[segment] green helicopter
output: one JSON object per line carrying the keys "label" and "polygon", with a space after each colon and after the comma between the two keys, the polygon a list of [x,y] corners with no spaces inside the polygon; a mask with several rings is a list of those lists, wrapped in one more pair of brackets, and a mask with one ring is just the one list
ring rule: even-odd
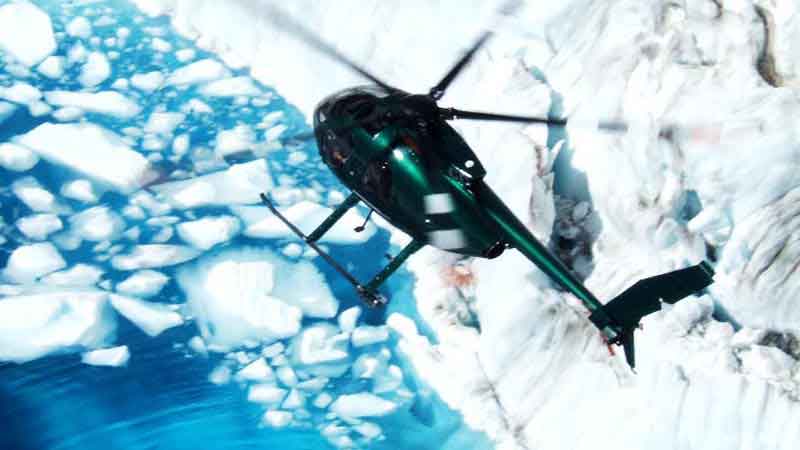
{"label": "green helicopter", "polygon": [[[410,94],[383,82],[273,6],[265,5],[273,22],[371,81],[372,85],[350,88],[329,96],[319,104],[314,113],[314,136],[323,161],[352,193],[311,233],[306,235],[280,213],[266,194],[261,195],[263,203],[285,224],[353,285],[362,299],[371,307],[384,306],[388,300],[378,291],[382,283],[414,253],[426,245],[470,257],[495,258],[508,249],[516,249],[562,288],[576,296],[590,312],[588,318],[600,331],[607,343],[621,345],[631,369],[635,366],[633,333],[643,317],[661,309],[661,302],[674,303],[709,286],[713,281],[714,270],[707,262],[641,280],[606,304],[602,304],[561,261],[539,242],[484,181],[486,171],[472,149],[446,121],[456,119],[484,120],[542,124],[560,127],[566,126],[567,120],[487,113],[439,107],[437,103],[448,87],[492,35],[493,31],[485,31],[445,76],[426,94]],[[411,237],[412,241],[367,283],[360,282],[316,243],[347,211],[361,202],[370,209],[367,220],[374,211]],[[628,130],[622,122],[598,123],[599,130],[618,132]],[[507,16],[518,6],[519,2],[510,2],[500,11]]]}

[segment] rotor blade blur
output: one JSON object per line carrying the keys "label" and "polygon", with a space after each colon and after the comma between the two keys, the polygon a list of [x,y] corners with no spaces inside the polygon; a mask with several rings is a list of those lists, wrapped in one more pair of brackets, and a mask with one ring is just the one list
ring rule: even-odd
{"label": "rotor blade blur", "polygon": [[388,92],[394,92],[396,89],[382,81],[365,69],[360,66],[337,50],[331,45],[320,38],[312,31],[302,25],[279,8],[269,4],[261,5],[268,10],[267,16],[274,25],[296,35],[301,40],[310,46],[329,56],[338,62],[341,63],[382,88]]}
{"label": "rotor blade blur", "polygon": [[[447,88],[470,62],[479,49],[481,49],[494,33],[493,29],[499,21],[495,18],[495,23],[492,23],[478,38],[466,53],[462,57],[434,87],[430,89],[429,96],[437,101],[443,97]],[[498,15],[503,16],[510,16],[523,4],[522,0],[511,0],[505,2],[502,7],[498,10]]]}
{"label": "rotor blade blur", "polygon": [[[453,108],[439,108],[443,119],[448,120],[458,119],[477,120],[537,124],[565,127],[568,123],[567,119],[558,119],[524,116],[500,114],[460,110]],[[623,122],[615,121],[602,121],[592,124],[598,129],[610,132],[619,133],[623,133],[628,131],[628,125]]]}

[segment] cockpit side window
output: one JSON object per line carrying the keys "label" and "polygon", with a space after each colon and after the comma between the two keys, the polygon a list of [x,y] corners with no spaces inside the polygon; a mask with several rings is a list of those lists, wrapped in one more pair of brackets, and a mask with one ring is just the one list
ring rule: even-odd
{"label": "cockpit side window", "polygon": [[322,136],[321,154],[327,164],[333,167],[338,168],[342,167],[353,154],[353,149],[349,142],[344,139],[341,139],[334,131],[330,129],[323,132]]}

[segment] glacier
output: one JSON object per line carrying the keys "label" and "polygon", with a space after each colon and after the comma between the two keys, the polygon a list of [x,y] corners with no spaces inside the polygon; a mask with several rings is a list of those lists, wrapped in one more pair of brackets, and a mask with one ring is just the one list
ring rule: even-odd
{"label": "glacier", "polygon": [[[190,374],[250,404],[253,428],[280,429],[287,442],[313,442],[338,448],[539,448],[790,449],[800,437],[800,343],[797,218],[797,7],[790,1],[649,0],[529,2],[503,26],[443,100],[464,109],[574,117],[567,130],[499,124],[455,123],[487,167],[489,183],[542,242],[549,242],[601,299],[611,298],[638,279],[709,258],[718,274],[710,291],[646,318],[638,335],[638,371],[632,374],[620,354],[611,355],[574,298],[555,289],[528,261],[511,251],[494,261],[462,259],[427,248],[408,261],[410,280],[392,283],[394,301],[383,321],[353,305],[346,291],[317,269],[313,257],[258,205],[258,193],[269,189],[281,208],[309,229],[343,198],[335,182],[319,169],[313,149],[282,149],[278,137],[299,131],[323,96],[364,81],[287,35],[263,15],[262,0],[133,0],[143,15],[128,23],[117,11],[134,11],[124,2],[68,3],[15,1],[0,6],[3,102],[16,124],[27,116],[32,128],[1,135],[0,174],[11,181],[3,199],[3,283],[0,287],[0,361],[39,364],[78,353],[83,364],[137,374],[149,350],[186,369],[177,358],[204,362]],[[299,0],[281,6],[354,59],[407,91],[425,92],[480,28],[497,5],[478,1],[404,2]],[[347,232],[363,218],[354,212],[323,244],[383,255],[383,245],[397,250],[406,237],[379,218],[358,236]],[[608,136],[585,130],[579,123],[610,118],[628,121],[630,133]],[[245,151],[267,159],[245,164],[227,164],[225,156]],[[125,59],[128,44],[153,57],[148,64]],[[392,428],[411,427],[419,436],[396,436]],[[18,17],[28,18],[29,29],[19,30]],[[214,417],[223,428],[230,416]]]}

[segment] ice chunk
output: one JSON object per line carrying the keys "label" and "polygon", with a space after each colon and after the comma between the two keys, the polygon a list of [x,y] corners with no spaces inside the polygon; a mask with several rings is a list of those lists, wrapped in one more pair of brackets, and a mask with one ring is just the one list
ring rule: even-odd
{"label": "ice chunk", "polygon": [[385,369],[384,361],[374,355],[368,354],[361,354],[353,364],[352,369],[353,376],[356,378],[373,378],[376,374]]}
{"label": "ice chunk", "polygon": [[228,71],[224,65],[217,61],[210,59],[205,59],[190,64],[174,71],[167,81],[168,85],[175,85],[180,86],[209,82],[228,76]]}
{"label": "ice chunk", "polygon": [[215,368],[209,375],[208,380],[213,384],[218,385],[222,385],[226,384],[230,381],[231,373],[231,369],[226,366],[222,365]]}
{"label": "ice chunk", "polygon": [[43,75],[51,79],[57,79],[64,75],[64,57],[58,56],[48,56],[38,67],[38,71]]}
{"label": "ice chunk", "polygon": [[169,42],[157,37],[152,39],[152,46],[155,51],[164,53],[172,51],[172,46]]}
{"label": "ice chunk", "polygon": [[187,342],[187,346],[195,352],[199,354],[206,355],[208,350],[206,344],[200,336],[194,336]]}
{"label": "ice chunk", "polygon": [[61,195],[65,196],[65,197],[81,201],[85,203],[96,203],[98,199],[97,195],[94,191],[91,181],[79,179],[64,184],[61,189]]}
{"label": "ice chunk", "polygon": [[382,433],[382,429],[377,425],[373,423],[369,422],[363,422],[353,426],[353,430],[365,437],[369,439],[374,439],[379,437]]}
{"label": "ice chunk", "polygon": [[744,351],[739,355],[742,363],[742,367],[745,372],[750,373],[762,378],[775,380],[781,378],[788,378],[796,362],[793,358],[778,348],[759,345],[754,345],[749,349]]}
{"label": "ice chunk", "polygon": [[362,311],[359,306],[354,306],[342,312],[337,319],[339,326],[343,332],[352,332],[355,328]]}
{"label": "ice chunk", "polygon": [[56,43],[51,21],[48,15],[36,6],[29,2],[13,2],[0,6],[0,48],[19,62],[30,67],[40,62],[56,50]]}
{"label": "ice chunk", "polygon": [[287,391],[272,384],[257,384],[249,387],[247,399],[251,402],[266,404],[279,404],[285,398]]}
{"label": "ice chunk", "polygon": [[204,206],[258,203],[260,199],[259,194],[272,187],[273,183],[265,160],[259,160],[243,164],[234,165],[225,171],[197,177],[193,179],[166,183],[153,186],[153,190],[163,195],[170,204],[174,207],[182,209]]}
{"label": "ice chunk", "polygon": [[304,407],[306,402],[305,397],[301,392],[296,389],[292,389],[289,393],[284,401],[281,406],[281,408],[289,410],[299,409]]}
{"label": "ice chunk", "polygon": [[2,124],[10,117],[14,114],[17,108],[14,104],[2,101],[0,101],[0,124]]}
{"label": "ice chunk", "polygon": [[135,273],[123,281],[116,285],[115,290],[120,293],[134,296],[142,298],[149,298],[157,295],[168,281],[169,277],[160,272],[149,270],[142,270]]}
{"label": "ice chunk", "polygon": [[254,381],[267,382],[275,379],[275,374],[271,368],[267,364],[263,357],[255,360],[237,373],[236,378],[243,381]]}
{"label": "ice chunk", "polygon": [[111,76],[111,66],[106,55],[101,52],[94,51],[89,53],[86,61],[82,68],[81,72],[78,79],[81,84],[86,87],[93,87],[99,85]]}
{"label": "ice chunk", "polygon": [[205,96],[216,97],[254,96],[260,95],[261,91],[255,84],[250,77],[235,77],[216,81],[207,84],[200,89],[200,93]]}
{"label": "ice chunk", "polygon": [[18,219],[16,223],[17,228],[27,237],[34,240],[45,240],[47,236],[54,232],[62,229],[63,225],[58,216],[51,214],[36,214]]}
{"label": "ice chunk", "polygon": [[330,379],[326,377],[315,377],[310,379],[297,383],[296,388],[305,391],[317,392],[320,391],[326,387]]}
{"label": "ice chunk", "polygon": [[158,303],[148,302],[130,297],[113,294],[110,294],[111,303],[118,312],[129,320],[151,337],[157,336],[167,329],[183,324],[183,320],[182,316],[167,305]]}
{"label": "ice chunk", "polygon": [[14,250],[8,260],[5,268],[2,273],[6,279],[14,283],[23,284],[30,283],[42,276],[47,274],[64,268],[66,264],[58,250],[50,243],[37,243],[18,247]]}
{"label": "ice chunk", "polygon": [[118,238],[125,229],[125,222],[115,213],[105,206],[96,206],[74,215],[69,219],[72,232],[81,237],[82,239],[95,242],[106,241],[112,241]]}
{"label": "ice chunk", "polygon": [[[280,220],[263,207],[233,207],[232,211],[242,219],[246,227],[243,234],[250,237],[259,238],[294,238],[295,236]],[[321,241],[338,244],[353,244],[366,242],[376,231],[375,226],[369,222],[362,233],[354,233],[353,228],[362,224],[364,219],[356,210],[351,209],[324,235]],[[280,208],[286,217],[307,234],[314,230],[328,215],[332,213],[332,209],[309,201],[302,201],[287,208]]]}
{"label": "ice chunk", "polygon": [[363,325],[355,328],[352,333],[352,342],[354,347],[361,347],[386,341],[389,336],[387,326],[371,326]]}
{"label": "ice chunk", "polygon": [[165,76],[160,71],[153,71],[142,74],[135,74],[130,78],[131,85],[135,88],[145,92],[152,92],[160,88],[164,84]]}
{"label": "ice chunk", "polygon": [[38,212],[57,212],[61,207],[57,204],[56,199],[51,193],[46,190],[32,177],[25,177],[12,182],[12,192],[27,206],[32,210]]}
{"label": "ice chunk", "polygon": [[215,152],[218,157],[223,158],[226,156],[249,150],[253,147],[256,139],[255,134],[249,126],[243,125],[239,125],[232,129],[220,131],[217,135]]}
{"label": "ice chunk", "polygon": [[53,118],[60,122],[66,122],[75,121],[81,118],[85,113],[82,109],[75,107],[64,107],[58,109],[52,113]]}
{"label": "ice chunk", "polygon": [[0,166],[8,170],[15,172],[24,172],[31,169],[39,162],[39,158],[36,154],[24,147],[7,142],[0,144]]}
{"label": "ice chunk", "polygon": [[112,266],[118,270],[131,270],[164,267],[179,264],[189,260],[193,259],[199,255],[198,251],[190,247],[177,245],[155,244],[147,244],[143,245],[137,245],[132,252],[126,255],[118,255],[112,258]]}
{"label": "ice chunk", "polygon": [[403,375],[399,366],[394,365],[390,365],[387,370],[379,372],[375,375],[374,379],[372,392],[377,394],[394,392],[403,386]]}
{"label": "ice chunk", "polygon": [[285,349],[284,343],[279,342],[278,343],[272,344],[264,348],[261,353],[264,357],[268,358],[272,358],[282,353]]}
{"label": "ice chunk", "polygon": [[184,113],[168,112],[156,112],[151,114],[144,128],[145,133],[150,133],[168,136],[172,135],[174,129],[184,121],[185,117]]}
{"label": "ice chunk", "polygon": [[134,101],[120,93],[113,91],[104,91],[95,93],[85,92],[74,92],[57,90],[44,93],[45,101],[55,106],[80,108],[83,111],[112,116],[121,119],[129,119],[135,117],[141,111],[141,107]]}
{"label": "ice chunk", "polygon": [[291,367],[287,366],[284,366],[277,369],[276,374],[281,383],[286,386],[293,387],[297,385],[298,381],[297,375]]}
{"label": "ice chunk", "polygon": [[393,402],[369,393],[358,393],[356,394],[339,396],[330,406],[330,410],[342,417],[352,418],[382,416],[389,414],[395,411],[399,405]]}
{"label": "ice chunk", "polygon": [[95,349],[105,346],[114,336],[116,325],[113,313],[107,305],[107,294],[97,291],[78,290],[7,297],[0,299],[0,361],[26,362],[53,353],[75,349]]}
{"label": "ice chunk", "polygon": [[263,417],[263,423],[270,426],[274,428],[282,428],[290,424],[292,417],[292,413],[285,411],[280,411],[270,410],[265,413]]}
{"label": "ice chunk", "polygon": [[39,100],[43,96],[40,90],[25,82],[16,82],[9,87],[0,87],[0,98],[11,102],[29,105]]}
{"label": "ice chunk", "polygon": [[199,249],[207,250],[220,243],[227,242],[239,233],[240,227],[239,219],[232,216],[220,216],[218,217],[207,217],[194,221],[181,223],[177,228],[178,235],[186,242]]}
{"label": "ice chunk", "polygon": [[98,283],[104,272],[97,267],[90,265],[80,263],[68,269],[61,271],[52,273],[42,278],[42,282],[49,285],[61,286],[84,287],[90,287]]}
{"label": "ice chunk", "polygon": [[84,17],[78,16],[73,19],[67,24],[66,29],[68,35],[73,37],[77,37],[87,39],[92,36],[92,27],[90,22]]}
{"label": "ice chunk", "polygon": [[333,400],[332,396],[326,392],[322,392],[315,398],[312,404],[317,408],[324,409],[328,407]]}
{"label": "ice chunk", "polygon": [[140,154],[130,149],[126,143],[117,135],[97,125],[82,123],[80,124],[43,124],[18,139],[19,143],[35,151],[43,158],[54,164],[64,165],[113,187],[123,193],[129,193],[139,188],[142,184],[151,180],[154,176],[150,163]]}
{"label": "ice chunk", "polygon": [[96,350],[84,353],[82,356],[82,363],[90,365],[99,366],[118,367],[126,365],[130,358],[130,353],[127,346],[120,346],[111,348]]}
{"label": "ice chunk", "polygon": [[327,323],[320,323],[308,327],[302,331],[303,332],[293,339],[291,346],[292,349],[291,354],[294,361],[299,364],[306,365],[314,365],[318,364],[343,362],[349,358],[346,340],[336,339],[338,332],[336,327]]}

